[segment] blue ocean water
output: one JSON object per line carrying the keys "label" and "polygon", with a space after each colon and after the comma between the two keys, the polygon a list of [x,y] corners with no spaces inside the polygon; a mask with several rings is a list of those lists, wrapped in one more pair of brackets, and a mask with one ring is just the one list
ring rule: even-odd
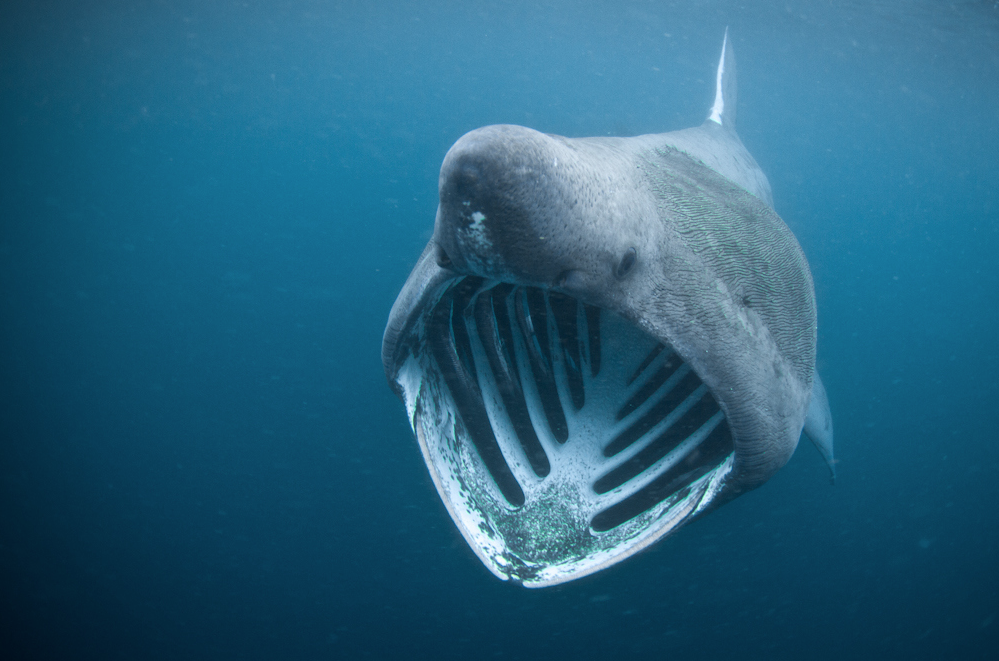
{"label": "blue ocean water", "polygon": [[[257,2],[110,1],[3,3],[0,20],[0,648],[8,659],[614,658],[999,658],[999,348],[999,5],[994,2],[651,2]],[[530,591],[493,578],[465,544],[433,488],[401,405],[386,385],[379,354],[386,314],[432,230],[440,163],[449,146],[466,131],[490,123],[514,123],[565,136],[633,135],[685,128],[702,122],[713,95],[713,72],[726,25],[739,61],[739,134],[771,179],[777,211],[794,231],[810,260],[819,306],[819,361],[836,423],[839,482],[831,488],[822,459],[806,442],[775,478],[639,556],[581,581]]]}

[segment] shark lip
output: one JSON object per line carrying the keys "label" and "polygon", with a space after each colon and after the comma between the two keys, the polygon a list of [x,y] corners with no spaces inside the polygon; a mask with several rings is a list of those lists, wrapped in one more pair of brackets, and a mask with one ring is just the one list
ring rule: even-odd
{"label": "shark lip", "polygon": [[706,509],[722,489],[734,463],[734,444],[727,420],[714,395],[676,351],[615,314],[556,291],[463,275],[443,282],[410,330],[409,351],[395,374],[426,462],[445,506],[473,550],[495,575],[533,587],[549,586],[585,576],[633,555]]}

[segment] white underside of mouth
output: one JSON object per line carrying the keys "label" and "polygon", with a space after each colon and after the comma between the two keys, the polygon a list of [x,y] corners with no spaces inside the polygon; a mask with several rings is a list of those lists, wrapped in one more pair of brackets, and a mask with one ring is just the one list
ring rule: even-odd
{"label": "white underside of mouth", "polygon": [[441,498],[470,546],[494,575],[532,587],[545,587],[584,576],[627,558],[665,536],[709,505],[720,491],[733,465],[732,439],[724,415],[709,390],[674,351],[616,315],[580,304],[568,296],[466,277],[452,284],[418,327],[421,349],[410,354],[397,376],[419,445]]}

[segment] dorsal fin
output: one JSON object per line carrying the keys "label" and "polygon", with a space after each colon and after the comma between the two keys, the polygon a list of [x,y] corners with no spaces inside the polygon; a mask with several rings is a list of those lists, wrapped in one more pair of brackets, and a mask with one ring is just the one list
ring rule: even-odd
{"label": "dorsal fin", "polygon": [[734,53],[728,38],[728,28],[726,27],[721,56],[718,65],[716,77],[716,95],[708,119],[730,130],[735,130],[737,93],[736,72]]}

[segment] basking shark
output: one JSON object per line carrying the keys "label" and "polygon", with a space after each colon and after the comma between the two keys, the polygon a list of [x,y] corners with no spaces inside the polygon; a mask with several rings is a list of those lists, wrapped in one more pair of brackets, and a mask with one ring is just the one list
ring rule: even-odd
{"label": "basking shark", "polygon": [[486,126],[464,135],[448,151],[441,169],[434,233],[391,309],[381,355],[388,381],[403,401],[430,474],[449,513],[474,552],[497,577],[532,587],[550,586],[591,574],[633,555],[722,504],[766,482],[790,458],[804,430],[833,468],[832,422],[825,390],[815,370],[816,308],[811,272],[796,238],[774,211],[769,182],[736,133],[736,62],[726,33],[716,77],[715,99],[705,123],[685,130],[626,138],[564,138],[513,125]]}

